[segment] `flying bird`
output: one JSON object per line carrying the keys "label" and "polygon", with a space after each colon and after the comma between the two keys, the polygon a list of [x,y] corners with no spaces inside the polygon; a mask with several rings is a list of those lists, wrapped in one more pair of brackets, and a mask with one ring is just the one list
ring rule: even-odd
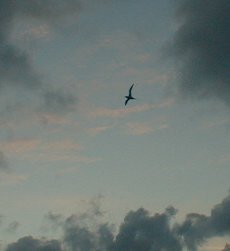
{"label": "flying bird", "polygon": [[134,85],[133,83],[129,90],[129,95],[124,97],[126,98],[125,105],[127,105],[128,101],[131,99],[135,99],[132,95],[132,89]]}

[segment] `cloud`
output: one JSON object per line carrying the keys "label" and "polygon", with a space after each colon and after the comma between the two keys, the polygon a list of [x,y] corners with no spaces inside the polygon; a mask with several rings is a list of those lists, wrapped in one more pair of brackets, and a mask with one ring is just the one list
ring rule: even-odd
{"label": "cloud", "polygon": [[0,170],[4,170],[5,171],[9,169],[9,165],[6,157],[4,153],[0,151]]}
{"label": "cloud", "polygon": [[55,89],[49,90],[45,89],[43,93],[43,98],[44,98],[43,102],[43,106],[45,110],[45,111],[52,112],[62,112],[66,110],[73,110],[76,103],[76,97],[72,94],[60,89]]}
{"label": "cloud", "polygon": [[193,1],[187,0],[178,0],[176,2],[178,7],[177,16],[179,18],[180,24],[173,39],[171,51],[175,57],[178,67],[178,76],[180,80],[179,88],[179,92],[183,97],[202,98],[211,98],[220,100],[229,106],[230,106],[230,76],[229,72],[230,66],[230,39],[229,26],[230,4],[228,0],[213,1],[203,0],[204,1],[197,0]]}
{"label": "cloud", "polygon": [[8,233],[15,233],[19,227],[20,226],[19,222],[15,221],[11,222],[8,226],[6,230]]}
{"label": "cloud", "polygon": [[101,196],[99,196],[90,201],[90,207],[85,213],[79,214],[74,214],[66,218],[59,214],[50,213],[45,217],[50,222],[52,229],[61,228],[63,233],[62,240],[63,248],[69,250],[73,251],[77,250],[82,251],[87,251],[91,250],[94,251],[99,250],[104,251],[108,250],[112,247],[114,235],[113,234],[113,226],[106,223],[99,223],[98,220],[102,217],[103,213],[100,208],[100,204]]}
{"label": "cloud", "polygon": [[14,173],[6,172],[8,173],[2,173],[0,176],[0,184],[3,185],[14,185],[24,182],[28,179],[28,176]]}
{"label": "cloud", "polygon": [[154,128],[150,125],[146,123],[139,123],[135,122],[137,123],[128,123],[127,126],[127,130],[128,134],[133,135],[141,135],[148,134],[154,131]]}
{"label": "cloud", "polygon": [[124,117],[128,115],[129,114],[142,112],[147,111],[154,109],[167,108],[171,107],[173,105],[174,101],[173,99],[166,99],[162,101],[162,102],[154,104],[147,104],[147,103],[139,105],[135,105],[123,108],[116,109],[100,107],[93,109],[93,111],[89,112],[89,116],[93,118],[101,117],[118,118]]}
{"label": "cloud", "polygon": [[9,154],[20,154],[30,152],[37,148],[41,142],[37,139],[29,139],[24,138],[26,139],[14,139],[0,143],[1,148],[6,152]]}
{"label": "cloud", "polygon": [[45,112],[43,113],[41,113],[38,117],[39,122],[43,124],[43,125],[47,125],[58,126],[58,125],[62,126],[69,125],[73,125],[77,126],[77,122],[74,121],[70,119],[65,118],[67,117],[60,116],[57,114]]}
{"label": "cloud", "polygon": [[[209,216],[197,213],[189,213],[182,222],[178,223],[174,220],[177,211],[172,205],[165,209],[163,213],[158,213],[152,214],[147,210],[143,208],[128,212],[117,232],[113,225],[103,221],[104,212],[101,211],[100,204],[101,195],[90,203],[91,208],[85,212],[80,214],[73,214],[67,217],[60,214],[55,214],[51,212],[45,216],[46,226],[53,230],[59,230],[60,236],[55,240],[48,240],[44,238],[37,239],[31,236],[24,237],[13,243],[8,244],[5,251],[47,250],[94,251],[102,250],[103,251],[125,251],[129,250],[138,251],[180,251],[188,249],[192,251],[196,250],[206,242],[209,238],[225,236],[230,234],[230,194],[222,202],[214,206]],[[224,250],[229,250],[228,244]]]}
{"label": "cloud", "polygon": [[185,246],[187,246],[189,250],[196,250],[198,246],[202,245],[207,239],[214,237],[218,237],[230,234],[230,195],[228,195],[223,201],[215,206],[211,211],[210,217],[208,216],[196,213],[191,213],[187,215],[185,220],[182,224],[175,228],[178,235],[182,237],[184,242]]}
{"label": "cloud", "polygon": [[41,148],[43,152],[52,152],[60,154],[64,152],[69,152],[74,151],[75,153],[83,149],[83,146],[74,142],[75,141],[68,139],[64,139],[66,140],[60,140],[52,142],[47,142],[42,145]]}
{"label": "cloud", "polygon": [[16,242],[9,244],[5,250],[6,251],[31,251],[29,250],[38,251],[60,251],[62,250],[59,241],[55,240],[48,240],[41,238],[43,239],[37,239],[31,236],[28,236],[21,238]]}
{"label": "cloud", "polygon": [[110,126],[99,126],[97,127],[93,127],[89,129],[88,130],[89,134],[94,136],[106,131],[112,127]]}
{"label": "cloud", "polygon": [[[0,26],[0,89],[14,90],[29,91],[30,94],[24,92],[24,95],[33,95],[37,97],[45,107],[56,112],[68,109],[72,105],[76,102],[76,98],[72,93],[68,93],[54,88],[43,82],[40,76],[34,67],[30,57],[26,52],[19,49],[16,45],[15,41],[11,41],[11,34],[14,26],[14,22],[18,19],[25,18],[30,18],[37,19],[45,24],[52,25],[58,24],[61,25],[64,17],[78,15],[81,8],[81,2],[77,0],[69,0],[65,1],[59,0],[54,1],[50,0],[45,1],[39,0],[35,1],[23,0],[19,2],[12,0],[4,0],[0,2],[0,17],[1,21]],[[35,32],[38,34],[37,32],[44,34],[44,29]]]}
{"label": "cloud", "polygon": [[132,250],[136,251],[141,250],[146,251],[171,250],[178,250],[176,251],[183,250],[177,237],[174,233],[170,226],[170,220],[175,213],[175,208],[171,207],[161,214],[156,214],[152,217],[146,209],[141,208],[136,211],[129,212],[120,228],[119,232],[114,243],[114,250],[118,251]]}

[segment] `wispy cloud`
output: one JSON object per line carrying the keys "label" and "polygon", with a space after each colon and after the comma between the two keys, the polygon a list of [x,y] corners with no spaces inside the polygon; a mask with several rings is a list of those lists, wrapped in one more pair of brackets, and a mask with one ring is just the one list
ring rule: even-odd
{"label": "wispy cloud", "polygon": [[28,176],[27,175],[19,174],[11,172],[6,172],[8,173],[2,173],[0,176],[0,184],[3,185],[15,185],[25,182],[28,178]]}
{"label": "wispy cloud", "polygon": [[137,123],[129,123],[128,122],[127,127],[126,129],[128,134],[133,135],[141,135],[148,134],[154,131],[154,128],[150,125],[146,123],[139,123],[135,122]]}
{"label": "wispy cloud", "polygon": [[171,107],[174,103],[174,100],[172,99],[168,99],[161,102],[162,103],[152,104],[146,104],[135,105],[127,107],[117,109],[113,109],[109,108],[101,107],[93,109],[93,111],[89,112],[89,116],[93,118],[102,117],[117,118],[124,117],[130,114],[134,113],[138,113],[148,111],[154,109],[167,108]]}
{"label": "wispy cloud", "polygon": [[49,155],[47,155],[43,153],[44,154],[38,154],[34,157],[33,158],[37,159],[48,162],[58,162],[62,161],[66,162],[67,161],[70,163],[78,163],[91,164],[102,160],[102,158],[98,157],[92,157],[82,154],[74,154],[76,155],[65,153],[59,154],[49,153]]}
{"label": "wispy cloud", "polygon": [[52,33],[49,25],[47,24],[42,24],[34,25],[28,24],[23,31],[20,28],[21,27],[16,27],[20,29],[16,30],[15,28],[14,31],[12,35],[13,37],[12,39],[16,41],[18,40],[19,42],[24,43],[37,42],[37,40],[49,40],[51,37]]}
{"label": "wispy cloud", "polygon": [[230,124],[230,120],[226,118],[221,118],[223,119],[219,119],[214,121],[205,122],[203,126],[205,129],[216,128],[222,126],[229,126]]}
{"label": "wispy cloud", "polygon": [[58,140],[51,142],[43,142],[40,146],[38,150],[40,149],[41,151],[46,152],[54,153],[54,152],[58,153],[65,152],[73,151],[78,152],[84,149],[82,145],[77,143],[72,140],[68,139],[63,139],[65,140]]}
{"label": "wispy cloud", "polygon": [[94,136],[106,131],[112,127],[110,126],[99,126],[97,127],[93,127],[87,130],[87,131],[89,134]]}
{"label": "wispy cloud", "polygon": [[133,123],[128,123],[126,126],[126,132],[131,135],[143,135],[155,132],[157,130],[161,130],[169,128],[169,125],[165,123],[163,123],[159,125],[155,125],[150,123],[132,122]]}
{"label": "wispy cloud", "polygon": [[71,168],[67,168],[61,169],[56,172],[56,175],[60,177],[66,175],[70,174],[74,174],[78,172],[79,172],[79,168],[73,167]]}
{"label": "wispy cloud", "polygon": [[[1,22],[0,27],[0,82],[1,94],[5,91],[12,93],[23,92],[23,96],[27,96],[32,99],[37,98],[40,102],[42,107],[59,112],[63,110],[68,110],[71,105],[76,102],[76,96],[66,90],[64,91],[51,86],[49,83],[44,83],[41,77],[33,63],[29,53],[21,50],[17,44],[18,42],[12,34],[15,22],[16,20],[26,19],[28,20],[33,19],[41,21],[44,24],[29,31],[29,34],[36,37],[47,36],[49,31],[47,27],[50,25],[62,24],[67,16],[74,16],[78,15],[81,8],[81,2],[77,0],[76,1],[68,0],[64,2],[57,0],[54,5],[52,0],[49,0],[44,3],[42,1],[36,2],[32,2],[25,0],[19,2],[10,0],[8,1],[1,1],[0,6],[1,10],[0,15]],[[17,100],[17,95],[15,95],[15,100]],[[10,105],[12,105],[12,99]]]}
{"label": "wispy cloud", "polygon": [[38,114],[38,117],[37,117],[40,122],[45,125],[77,125],[77,122],[76,122],[72,120],[67,118],[67,117],[54,113],[49,113],[45,112],[47,113],[42,113]]}
{"label": "wispy cloud", "polygon": [[12,154],[20,154],[30,152],[34,150],[38,147],[41,142],[40,140],[36,139],[13,139],[13,140],[2,142],[0,143],[0,147],[5,153]]}

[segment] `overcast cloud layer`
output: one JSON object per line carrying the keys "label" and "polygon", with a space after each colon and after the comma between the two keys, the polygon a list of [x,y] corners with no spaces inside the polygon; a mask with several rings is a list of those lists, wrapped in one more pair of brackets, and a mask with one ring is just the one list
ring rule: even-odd
{"label": "overcast cloud layer", "polygon": [[130,211],[126,216],[117,233],[115,233],[113,225],[106,223],[99,223],[98,219],[101,215],[96,204],[96,210],[91,211],[91,214],[87,213],[80,215],[72,215],[66,218],[61,215],[56,215],[50,212],[45,218],[51,229],[61,229],[62,233],[61,239],[53,240],[48,240],[45,238],[38,239],[31,236],[24,237],[13,243],[8,244],[5,251],[24,251],[28,250],[51,251],[67,250],[76,251],[124,251],[128,250],[139,251],[173,251],[171,250],[179,251],[185,248],[192,251],[196,250],[207,240],[211,238],[230,234],[230,194],[222,202],[213,207],[209,216],[203,215],[196,213],[189,213],[183,222],[179,224],[173,219],[177,212],[175,208],[171,206],[166,209],[163,213],[157,213],[153,215],[143,208],[134,211]]}
{"label": "overcast cloud layer", "polygon": [[192,1],[188,0],[179,0],[175,2],[178,4],[178,9],[176,15],[181,24],[175,35],[172,46],[172,50],[177,61],[178,67],[178,75],[180,80],[179,91],[181,95],[194,98],[216,98],[222,101],[229,106],[230,104],[230,48],[230,35],[229,31],[230,23],[230,2],[227,0],[212,1],[206,0],[196,0]]}

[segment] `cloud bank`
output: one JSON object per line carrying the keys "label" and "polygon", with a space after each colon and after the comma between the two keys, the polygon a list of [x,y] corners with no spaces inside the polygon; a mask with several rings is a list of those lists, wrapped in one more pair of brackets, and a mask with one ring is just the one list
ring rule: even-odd
{"label": "cloud bank", "polygon": [[196,213],[192,213],[188,214],[184,222],[180,225],[175,228],[179,236],[183,237],[184,243],[190,250],[195,250],[198,246],[203,244],[207,239],[214,237],[218,237],[230,234],[230,194],[220,203],[215,206],[211,211],[210,217],[208,216]]}
{"label": "cloud bank", "polygon": [[212,1],[206,0],[196,0],[192,1],[188,0],[178,0],[176,2],[178,9],[176,14],[180,22],[180,26],[176,32],[173,41],[171,49],[178,66],[177,71],[179,78],[179,92],[183,97],[202,98],[212,98],[220,100],[228,106],[230,106],[230,49],[230,32],[229,34],[230,21],[229,17],[230,13],[230,2],[227,0]]}
{"label": "cloud bank", "polygon": [[60,251],[62,250],[59,241],[55,240],[46,240],[45,238],[39,239],[33,238],[32,236],[29,236],[19,239],[17,242],[9,244],[7,248],[6,247],[6,251],[32,251],[30,250],[37,251]]}
{"label": "cloud bank", "polygon": [[[204,215],[197,213],[190,213],[186,216],[184,221],[180,223],[175,222],[175,217],[177,210],[171,206],[165,209],[164,213],[157,213],[151,216],[150,212],[142,207],[135,211],[131,211],[126,215],[117,232],[115,230],[113,225],[108,223],[101,223],[100,218],[103,214],[98,207],[97,203],[92,204],[93,210],[87,212],[81,215],[72,215],[66,218],[63,215],[50,213],[45,217],[47,223],[52,230],[61,230],[61,238],[54,240],[48,240],[45,238],[38,239],[31,236],[24,237],[15,242],[8,244],[4,251],[24,251],[28,250],[51,251],[56,250],[64,251],[68,250],[73,251],[125,251],[129,250],[138,251],[181,251],[187,249],[192,251],[196,250],[206,242],[209,238],[225,236],[230,234],[230,194],[222,202],[214,206],[209,215]],[[225,248],[228,250],[229,246]]]}

